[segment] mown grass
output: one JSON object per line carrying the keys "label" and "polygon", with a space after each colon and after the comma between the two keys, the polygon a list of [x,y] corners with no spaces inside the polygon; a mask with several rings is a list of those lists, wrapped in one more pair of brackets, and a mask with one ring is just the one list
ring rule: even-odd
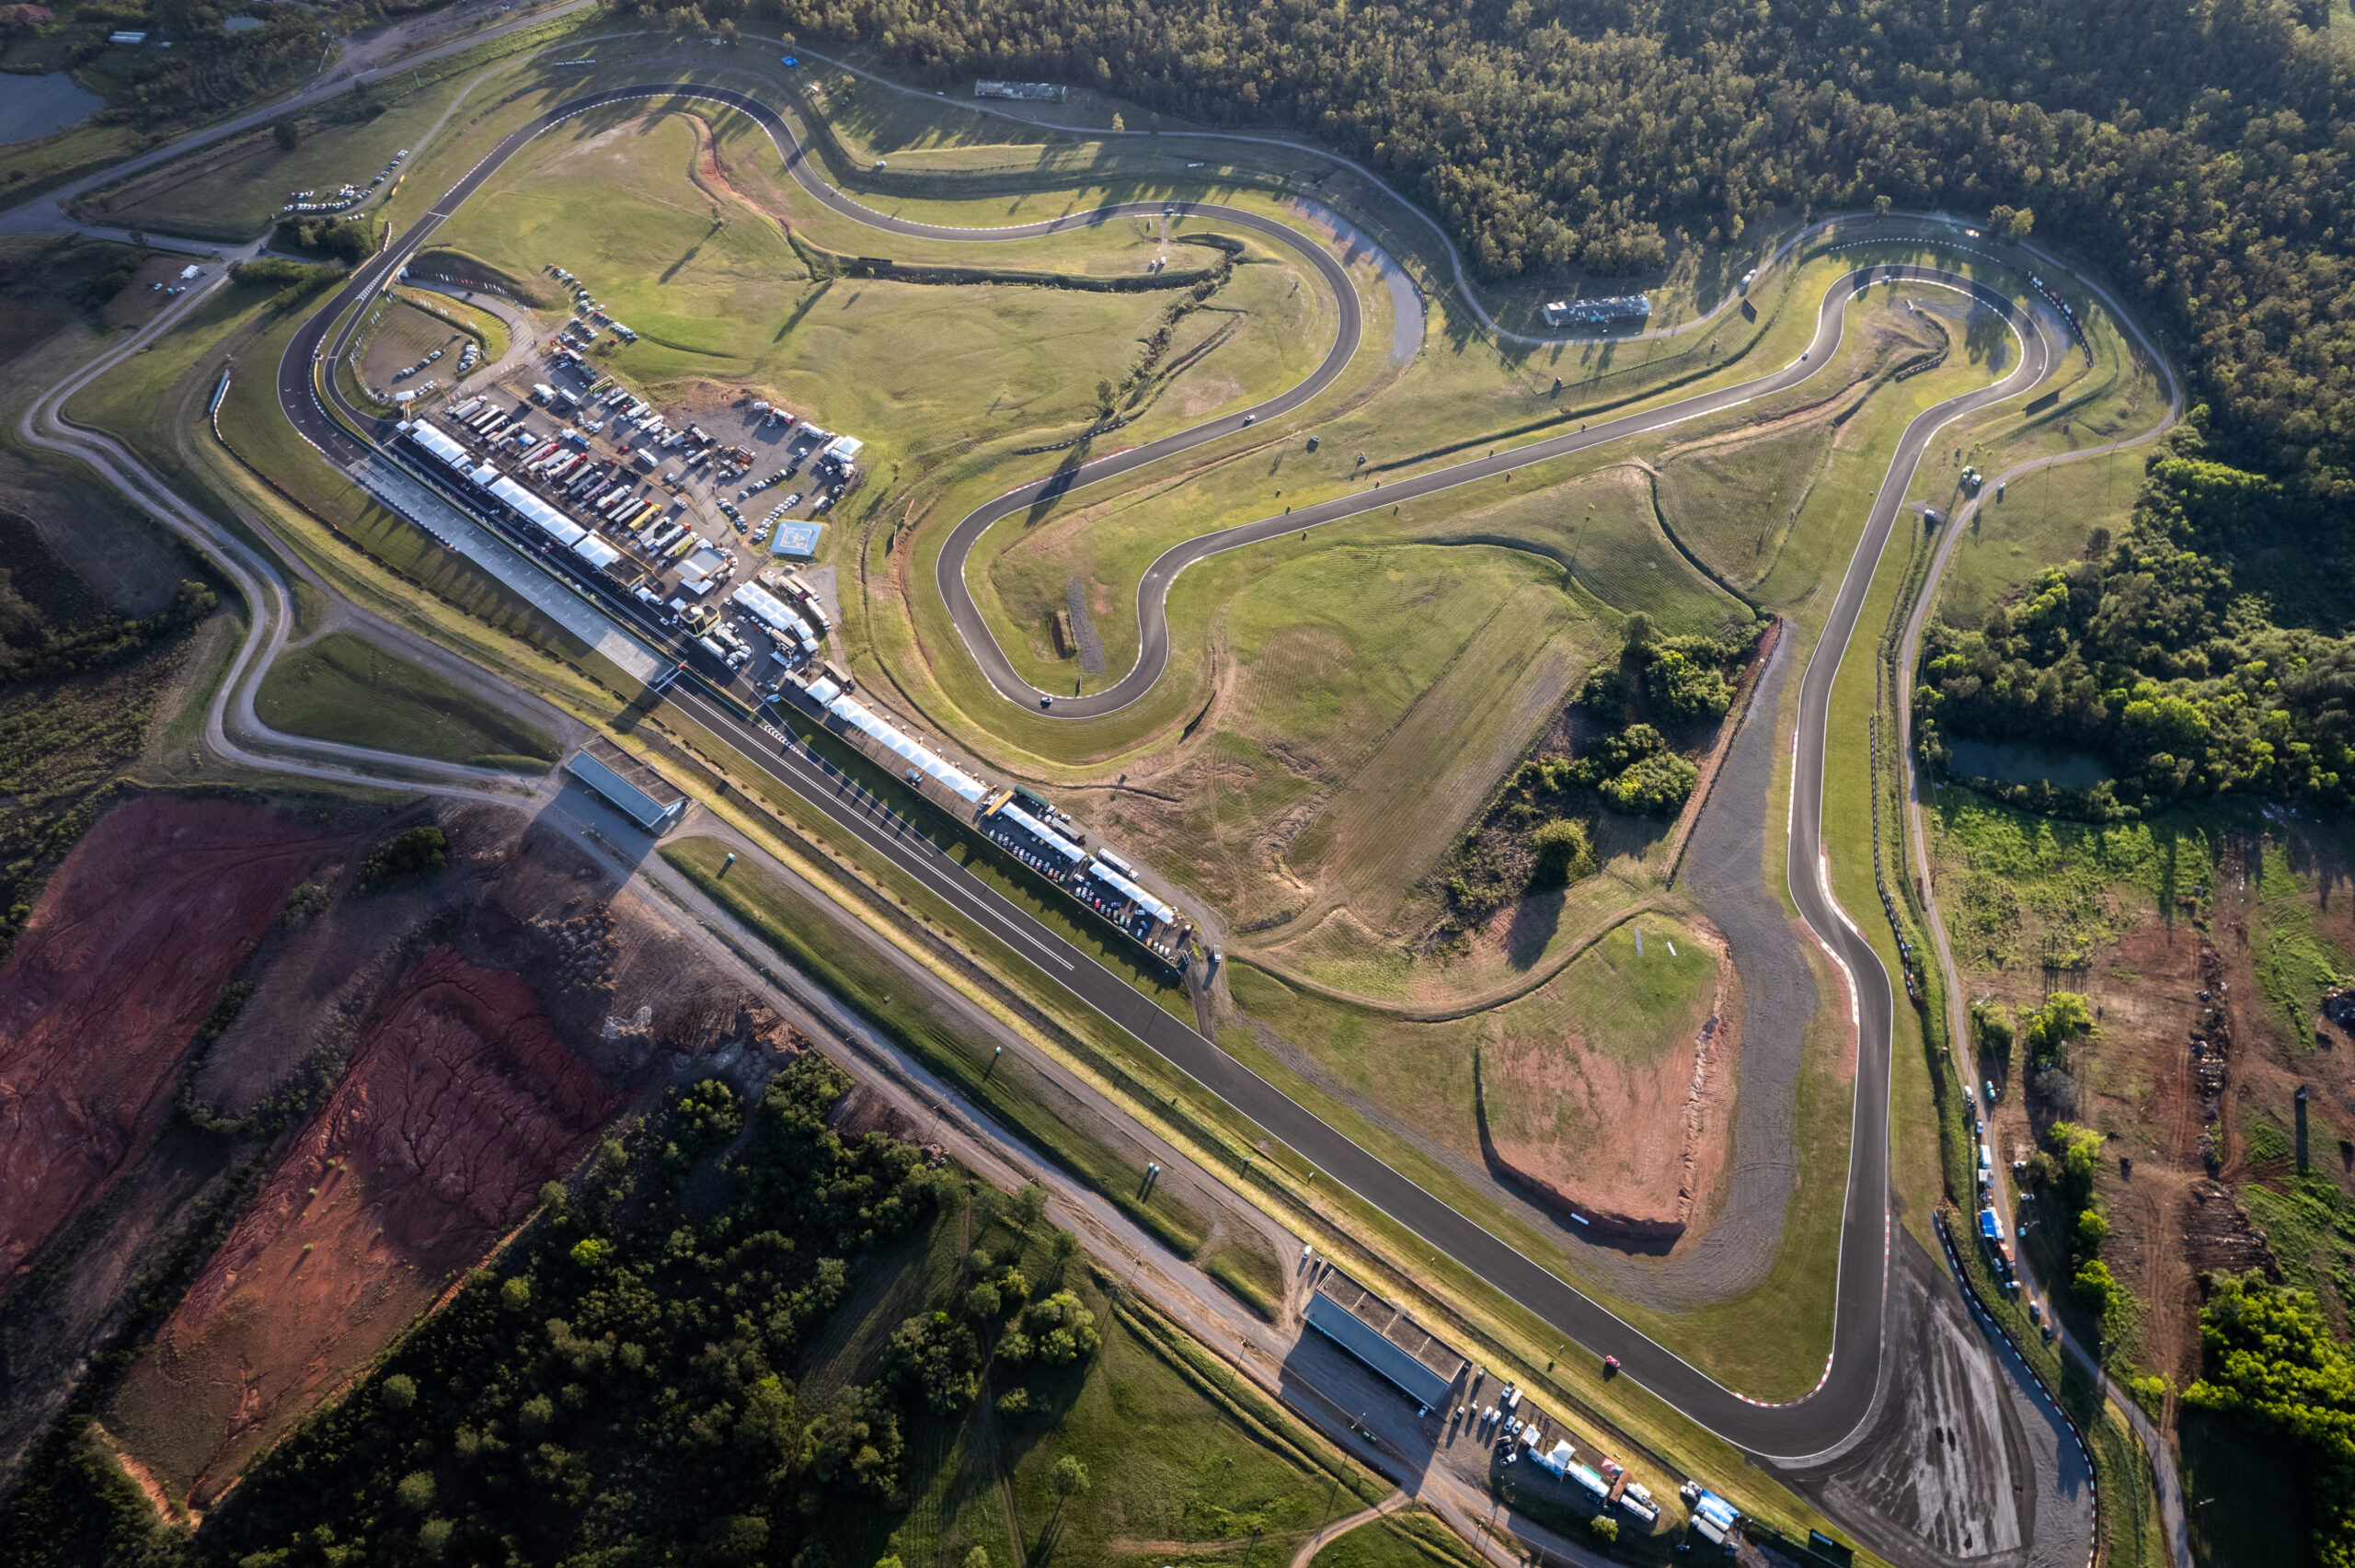
{"label": "mown grass", "polygon": [[449,761],[544,772],[559,755],[556,741],[454,683],[352,633],[332,632],[281,656],[267,671],[255,695],[256,712],[270,727],[292,734]]}
{"label": "mown grass", "polygon": [[2007,486],[2004,500],[1997,502],[1990,486],[1949,557],[1936,612],[1958,626],[1977,626],[1993,606],[2028,583],[2047,566],[2064,565],[2082,557],[2095,528],[2107,528],[2113,537],[2124,530],[2140,484],[2140,454],[2125,452],[2036,472]]}
{"label": "mown grass", "polygon": [[341,121],[330,117],[348,107],[339,101],[297,118],[303,132],[294,150],[281,151],[267,126],[134,177],[116,188],[94,193],[80,204],[93,222],[144,227],[162,233],[194,233],[206,237],[251,236],[270,225],[294,189],[316,189],[325,197],[346,181],[364,189],[397,151],[414,147],[442,113],[453,92],[429,90],[414,94],[373,118]]}
{"label": "mown grass", "polygon": [[[436,237],[524,277],[557,260],[590,282],[603,304],[640,334],[640,342],[611,352],[608,366],[639,386],[670,387],[698,379],[763,387],[830,429],[856,432],[870,441],[869,466],[887,473],[894,461],[948,454],[1013,435],[1050,440],[1093,418],[1097,381],[1120,383],[1169,297],[1003,285],[931,285],[867,279],[812,280],[775,223],[741,202],[712,196],[688,178],[696,136],[686,112],[642,118],[634,110],[559,128],[523,153]],[[1283,365],[1315,352],[1294,329],[1314,294],[1289,297],[1286,262],[1244,269],[1254,283],[1249,327],[1215,356],[1236,389],[1297,379]],[[1154,249],[1131,225],[1113,225],[1069,242],[1028,242],[1020,249],[1110,270],[1137,271]],[[729,155],[751,157],[750,121],[710,110]],[[1019,264],[995,247],[933,246],[942,259]],[[842,242],[857,254],[875,254],[879,236],[861,228]],[[928,258],[895,240],[888,250],[902,260]]]}
{"label": "mown grass", "polygon": [[1479,1162],[1474,1052],[1499,1030],[1524,1030],[1534,1038],[1567,1033],[1596,1001],[1576,973],[1584,958],[1529,997],[1468,1018],[1442,1024],[1411,1024],[1369,1010],[1325,1001],[1241,962],[1229,966],[1227,982],[1240,1008],[1292,1048],[1281,1055],[1248,1026],[1222,1029],[1219,1041],[1232,1054],[1388,1163],[1727,1384],[1757,1398],[1797,1397],[1818,1379],[1829,1342],[1852,1091],[1839,1062],[1829,1008],[1811,1029],[1793,1113],[1801,1165],[1779,1251],[1763,1282],[1726,1299],[1671,1315],[1624,1299],[1580,1266],[1554,1227],[1534,1223],[1488,1183],[1463,1172]]}
{"label": "mown grass", "polygon": [[927,998],[870,947],[844,933],[836,918],[755,864],[725,865],[727,849],[717,841],[697,837],[665,845],[663,858],[791,963],[804,971],[882,1034],[1059,1163],[1091,1184],[1103,1196],[1184,1256],[1192,1257],[1207,1235],[1207,1224],[1178,1199],[1159,1192],[1139,1198],[1143,1161],[1127,1159],[1050,1104],[1022,1062],[993,1057],[969,1028]]}

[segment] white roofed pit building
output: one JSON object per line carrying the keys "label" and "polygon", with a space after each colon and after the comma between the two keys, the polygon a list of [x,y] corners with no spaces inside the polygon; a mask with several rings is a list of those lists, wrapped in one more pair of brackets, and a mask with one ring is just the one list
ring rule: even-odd
{"label": "white roofed pit building", "polygon": [[1068,88],[1051,84],[986,80],[976,80],[975,97],[1038,101],[1064,102]]}

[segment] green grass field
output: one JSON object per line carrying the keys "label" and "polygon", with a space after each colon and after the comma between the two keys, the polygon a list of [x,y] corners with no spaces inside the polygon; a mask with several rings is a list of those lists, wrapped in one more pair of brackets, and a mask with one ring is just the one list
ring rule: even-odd
{"label": "green grass field", "polygon": [[1479,1561],[1430,1511],[1412,1505],[1361,1525],[1326,1546],[1312,1561],[1311,1568],[1468,1568]]}
{"label": "green grass field", "polygon": [[442,761],[543,772],[559,754],[556,742],[476,695],[353,634],[331,631],[314,642],[290,650],[272,664],[255,694],[256,713],[274,729],[347,744],[384,749]]}

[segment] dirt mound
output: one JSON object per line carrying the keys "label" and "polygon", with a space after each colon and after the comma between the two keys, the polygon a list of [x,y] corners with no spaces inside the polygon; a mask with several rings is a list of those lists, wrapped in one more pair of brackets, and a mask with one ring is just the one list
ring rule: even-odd
{"label": "dirt mound", "polygon": [[[1738,1043],[1735,977],[1719,941],[1706,933],[1649,923],[1652,965],[1683,961],[1697,970],[1682,985],[1628,987],[1625,995],[1643,994],[1646,1005],[1631,1013],[1591,1002],[1590,1026],[1553,1035],[1503,1027],[1476,1062],[1483,1151],[1492,1169],[1602,1236],[1673,1243],[1707,1216],[1723,1174],[1730,1131]],[[1631,927],[1611,934],[1590,956],[1612,967],[1641,963]],[[1591,991],[1610,986],[1615,976],[1593,973],[1584,957],[1554,984]],[[1669,957],[1679,941],[1687,950]]]}
{"label": "dirt mound", "polygon": [[61,865],[0,977],[0,1294],[5,1294],[34,1253],[144,1150],[168,1115],[171,1083],[194,1032],[294,886],[323,858],[350,845],[246,804],[158,795],[137,797],[101,818]]}
{"label": "dirt mound", "polygon": [[253,1453],[302,1415],[433,1301],[454,1276],[481,1260],[503,1231],[531,1207],[539,1185],[574,1165],[617,1104],[617,1092],[560,1041],[532,991],[515,974],[480,969],[446,944],[429,951],[401,978],[330,1101],[274,1169],[260,1197],[212,1261],[127,1382],[110,1425],[170,1489],[201,1506]]}

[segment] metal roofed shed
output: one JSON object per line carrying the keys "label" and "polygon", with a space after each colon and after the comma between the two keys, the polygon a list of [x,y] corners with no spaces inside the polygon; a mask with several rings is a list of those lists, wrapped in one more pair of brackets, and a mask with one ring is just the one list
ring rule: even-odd
{"label": "metal roofed shed", "polygon": [[1441,1409],[1465,1366],[1465,1359],[1428,1333],[1404,1312],[1379,1299],[1338,1269],[1313,1293],[1305,1314],[1307,1323],[1407,1394],[1426,1411]]}
{"label": "metal roofed shed", "polygon": [[649,833],[658,837],[681,820],[686,803],[684,796],[651,768],[636,761],[602,738],[593,738],[566,762],[566,772]]}

